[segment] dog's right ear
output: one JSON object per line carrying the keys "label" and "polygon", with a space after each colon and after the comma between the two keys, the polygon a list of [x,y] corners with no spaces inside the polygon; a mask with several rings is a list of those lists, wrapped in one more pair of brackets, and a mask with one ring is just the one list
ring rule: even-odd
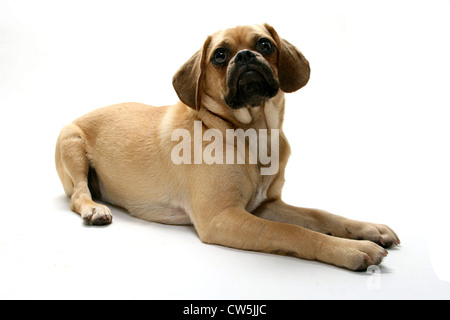
{"label": "dog's right ear", "polygon": [[296,91],[306,85],[310,77],[310,69],[309,62],[297,48],[286,40],[280,38],[274,28],[268,24],[264,24],[265,27],[277,44],[279,49],[278,62],[278,69],[281,91],[288,93]]}
{"label": "dog's right ear", "polygon": [[201,95],[203,87],[204,72],[206,67],[206,57],[208,48],[212,38],[209,36],[204,43],[203,48],[196,52],[176,73],[173,77],[173,86],[178,96],[183,103],[192,108],[198,110],[200,106],[202,99]]}

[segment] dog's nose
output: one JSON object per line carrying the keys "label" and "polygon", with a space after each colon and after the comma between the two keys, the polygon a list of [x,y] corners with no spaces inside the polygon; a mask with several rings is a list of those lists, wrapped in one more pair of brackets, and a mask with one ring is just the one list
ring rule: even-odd
{"label": "dog's nose", "polygon": [[256,56],[252,51],[245,49],[246,50],[242,50],[237,53],[235,59],[235,63],[246,64],[256,57]]}

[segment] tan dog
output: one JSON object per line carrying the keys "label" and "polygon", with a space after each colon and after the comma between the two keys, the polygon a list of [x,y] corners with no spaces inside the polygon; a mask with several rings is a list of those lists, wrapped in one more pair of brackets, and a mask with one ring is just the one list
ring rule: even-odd
{"label": "tan dog", "polygon": [[[126,209],[132,215],[146,220],[169,224],[193,224],[202,242],[222,245],[241,249],[296,256],[301,258],[320,261],[354,270],[364,269],[373,264],[379,264],[387,252],[380,246],[387,247],[400,242],[395,233],[385,225],[354,221],[319,210],[294,207],[284,203],[281,199],[285,168],[290,152],[290,147],[282,131],[284,112],[284,93],[297,91],[308,82],[310,72],[309,63],[295,47],[278,36],[273,27],[266,25],[242,26],[218,32],[208,37],[202,48],[189,59],[174,76],[173,84],[181,102],[168,107],[153,107],[136,103],[125,103],[98,109],[76,120],[62,130],[56,145],[56,167],[73,211],[77,212],[89,224],[106,224],[112,221],[111,211],[105,206],[92,201],[93,197]],[[245,132],[268,133],[265,139],[257,136],[258,142],[270,149],[278,170],[273,174],[262,174],[262,169],[269,166],[258,157],[256,164],[250,161],[250,147],[245,145],[245,163],[228,164],[219,157],[223,148],[240,153],[239,146],[229,149],[225,141],[220,141],[221,133],[224,140],[228,130],[240,128]],[[174,140],[174,132],[182,132],[196,136],[195,125],[200,131],[200,139],[210,128],[216,141],[221,143],[212,154],[222,162],[206,163],[195,154],[200,145],[200,156],[206,153],[209,144],[196,138],[188,141],[188,148],[182,150],[186,161],[180,164],[173,159],[180,137]]]}

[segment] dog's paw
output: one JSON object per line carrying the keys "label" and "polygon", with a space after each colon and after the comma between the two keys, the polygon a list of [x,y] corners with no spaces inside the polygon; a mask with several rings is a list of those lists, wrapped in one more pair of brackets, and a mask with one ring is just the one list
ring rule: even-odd
{"label": "dog's paw", "polygon": [[112,221],[112,216],[111,212],[109,208],[103,205],[98,204],[94,204],[96,205],[89,206],[81,215],[86,224],[93,225],[103,225],[110,224]]}
{"label": "dog's paw", "polygon": [[379,245],[385,248],[388,248],[394,245],[400,245],[400,240],[396,234],[392,229],[385,225],[380,224],[368,223],[358,222],[360,223],[355,223],[346,227],[346,230],[350,237],[350,238],[358,240],[368,240],[374,242]]}
{"label": "dog's paw", "polygon": [[370,241],[365,241],[347,240],[343,247],[341,247],[336,251],[341,251],[336,264],[345,268],[355,271],[366,270],[369,266],[373,265],[377,265],[381,263],[384,257],[386,257],[388,253],[387,251],[378,245]]}

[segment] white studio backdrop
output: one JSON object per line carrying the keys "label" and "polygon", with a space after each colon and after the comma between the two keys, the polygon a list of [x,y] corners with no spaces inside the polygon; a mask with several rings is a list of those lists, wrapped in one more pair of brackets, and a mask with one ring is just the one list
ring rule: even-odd
{"label": "white studio backdrop", "polygon": [[[8,222],[12,213],[26,215],[19,209],[24,205],[29,215],[36,198],[63,194],[53,164],[54,143],[61,128],[77,117],[96,108],[121,102],[133,101],[157,105],[174,104],[178,100],[171,84],[172,75],[202,44],[208,34],[241,24],[270,23],[285,38],[298,47],[310,62],[312,71],[310,83],[298,92],[288,95],[284,129],[293,150],[288,166],[284,197],[287,202],[298,206],[317,207],[355,219],[388,224],[400,235],[426,237],[434,272],[440,279],[450,281],[447,229],[450,225],[450,93],[450,0],[339,1],[233,1],[222,2],[200,1],[48,1],[0,0],[0,93],[2,152],[2,221]],[[35,208],[37,214],[45,218],[45,208]]]}

